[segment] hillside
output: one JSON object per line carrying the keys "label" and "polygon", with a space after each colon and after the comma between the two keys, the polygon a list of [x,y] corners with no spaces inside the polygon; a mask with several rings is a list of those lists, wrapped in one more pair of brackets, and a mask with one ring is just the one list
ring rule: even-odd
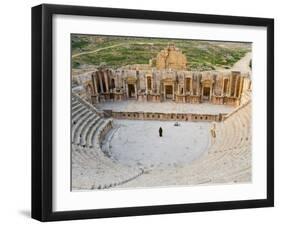
{"label": "hillside", "polygon": [[192,70],[212,70],[218,68],[229,68],[242,57],[251,50],[251,43],[217,42],[191,40],[168,39],[152,38],[145,38],[123,37],[106,36],[84,35],[71,35],[72,55],[72,69],[80,69],[92,66],[97,66],[101,64],[105,64],[111,67],[116,68],[127,65],[136,64],[148,64],[149,60],[157,55],[158,52],[163,49],[170,43],[174,43],[187,56],[189,67]]}

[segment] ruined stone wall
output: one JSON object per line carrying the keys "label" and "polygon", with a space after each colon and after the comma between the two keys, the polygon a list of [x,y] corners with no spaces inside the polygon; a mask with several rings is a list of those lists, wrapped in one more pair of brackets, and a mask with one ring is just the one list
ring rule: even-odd
{"label": "ruined stone wall", "polygon": [[[183,103],[196,103],[209,102],[215,104],[219,104],[238,105],[243,91],[251,89],[251,79],[245,75],[239,72],[223,71],[205,71],[201,72],[193,71],[168,69],[158,70],[154,68],[150,70],[136,70],[120,68],[121,69],[99,69],[90,73],[76,76],[76,83],[83,86],[88,99],[95,103],[106,101],[118,101],[130,98],[140,101],[162,102],[167,100],[168,96],[168,88],[172,94],[169,98],[173,101]],[[148,87],[148,82],[150,85],[150,90]]]}
{"label": "ruined stone wall", "polygon": [[156,67],[158,70],[165,69],[170,69],[183,70],[187,69],[187,61],[185,55],[177,48],[173,45],[171,45],[159,52],[156,58]]}
{"label": "ruined stone wall", "polygon": [[222,118],[227,114],[216,114],[212,115],[210,114],[202,114],[182,113],[167,113],[147,112],[117,112],[111,111],[110,114],[111,117],[118,119],[140,120],[150,120],[167,121],[165,120],[174,121],[186,121],[199,122],[206,121],[204,122],[209,122],[218,121],[216,122],[222,121]]}

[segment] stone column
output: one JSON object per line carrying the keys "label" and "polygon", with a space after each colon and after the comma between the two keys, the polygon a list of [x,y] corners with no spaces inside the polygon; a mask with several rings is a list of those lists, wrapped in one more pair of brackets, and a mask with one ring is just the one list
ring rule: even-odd
{"label": "stone column", "polygon": [[184,91],[183,89],[183,94],[186,95],[187,94],[186,91],[187,89],[186,84],[187,78],[184,77],[183,83],[184,81],[183,87]]}
{"label": "stone column", "polygon": [[236,97],[236,91],[238,79],[236,79],[234,87],[234,95],[232,95]]}
{"label": "stone column", "polygon": [[243,87],[243,84],[244,80],[243,82],[244,78],[241,77],[240,80],[239,95],[238,96],[240,99]]}
{"label": "stone column", "polygon": [[96,78],[96,74],[94,74],[93,79],[94,84],[95,94],[98,94],[97,83]]}
{"label": "stone column", "polygon": [[200,93],[200,81],[201,80],[197,79],[197,87],[196,94],[199,95]]}
{"label": "stone column", "polygon": [[120,88],[122,86],[121,83],[121,78],[119,74],[116,75],[115,84],[115,88]]}
{"label": "stone column", "polygon": [[189,86],[190,91],[190,95],[193,95],[193,77],[191,77],[190,80],[190,88]]}
{"label": "stone column", "polygon": [[126,84],[125,82],[125,87],[126,95],[127,99],[129,97],[128,86],[127,82]]}
{"label": "stone column", "polygon": [[153,93],[154,87],[154,81],[153,76],[149,77],[151,78],[151,93]]}
{"label": "stone column", "polygon": [[201,94],[199,95],[201,95],[200,99],[202,100],[200,101],[203,101],[203,97],[204,85],[202,85],[201,88]]}
{"label": "stone column", "polygon": [[175,100],[175,86],[174,82],[172,86],[173,90],[173,100]]}
{"label": "stone column", "polygon": [[220,95],[221,97],[225,94],[223,94],[224,85],[224,81],[222,76],[222,80],[221,78],[222,83],[220,87]]}
{"label": "stone column", "polygon": [[106,91],[108,94],[109,90],[108,77],[107,72],[103,72],[104,78],[105,79]]}
{"label": "stone column", "polygon": [[137,101],[137,88],[136,83],[134,83],[135,94],[135,98]]}
{"label": "stone column", "polygon": [[213,83],[214,85],[213,80],[210,85],[210,93],[209,102],[212,102],[213,90]]}
{"label": "stone column", "polygon": [[163,84],[162,83],[160,79],[159,84],[159,89],[160,101],[162,101],[163,100],[162,95]]}
{"label": "stone column", "polygon": [[145,84],[146,96],[148,93],[148,86],[147,77],[145,75]]}
{"label": "stone column", "polygon": [[161,94],[161,88],[160,90],[161,86],[160,82],[161,81],[157,82],[157,94]]}
{"label": "stone column", "polygon": [[229,98],[231,95],[232,81],[233,83],[232,79],[233,80],[232,76],[230,76],[228,90],[228,94]]}
{"label": "stone column", "polygon": [[163,84],[164,90],[164,101],[166,101],[166,88],[165,84]]}
{"label": "stone column", "polygon": [[[126,94],[126,86],[125,81],[122,77],[122,84],[123,90],[122,91],[124,95],[124,91]],[[127,96],[126,95],[126,97],[127,97]]]}

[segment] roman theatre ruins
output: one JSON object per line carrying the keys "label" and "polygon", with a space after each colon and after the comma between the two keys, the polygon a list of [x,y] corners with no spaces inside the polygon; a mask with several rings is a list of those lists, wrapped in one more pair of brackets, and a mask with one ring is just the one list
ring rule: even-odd
{"label": "roman theatre ruins", "polygon": [[[71,122],[72,120],[72,190],[81,190],[130,187],[212,184],[221,183],[243,183],[251,181],[251,91],[252,87],[250,66],[251,52],[247,54],[229,69],[209,71],[189,71],[188,61],[183,53],[173,45],[169,45],[147,64],[139,65],[130,65],[115,69],[104,66],[97,67],[77,75],[72,75]],[[163,137],[159,137],[158,130],[161,126],[163,130]]]}

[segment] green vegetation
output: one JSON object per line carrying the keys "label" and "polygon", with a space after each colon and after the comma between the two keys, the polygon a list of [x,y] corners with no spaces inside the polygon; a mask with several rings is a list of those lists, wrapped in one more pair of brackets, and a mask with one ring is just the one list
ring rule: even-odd
{"label": "green vegetation", "polygon": [[149,60],[153,58],[170,43],[174,43],[176,47],[180,48],[187,58],[189,67],[192,70],[211,70],[217,68],[229,68],[249,51],[251,50],[251,44],[247,43],[217,42],[191,40],[187,40],[150,38],[141,38],[121,37],[103,36],[81,35],[71,35],[72,53],[72,69],[78,69],[84,66],[105,64],[111,67],[117,68],[117,67],[135,64],[148,64]]}

